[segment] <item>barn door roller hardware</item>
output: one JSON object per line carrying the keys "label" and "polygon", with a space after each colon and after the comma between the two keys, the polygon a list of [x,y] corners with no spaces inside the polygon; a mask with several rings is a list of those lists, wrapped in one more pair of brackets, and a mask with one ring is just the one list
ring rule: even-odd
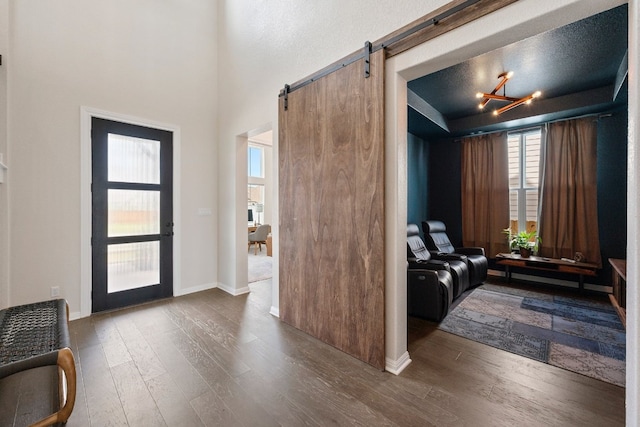
{"label": "barn door roller hardware", "polygon": [[[518,0],[503,0],[499,1],[493,0],[456,0],[453,7],[444,10],[433,17],[420,22],[417,22],[407,29],[398,34],[391,34],[387,36],[373,45],[367,41],[363,50],[359,50],[343,58],[337,62],[322,69],[303,80],[294,83],[286,90],[281,90],[279,96],[287,97],[288,93],[293,92],[311,83],[359,60],[364,58],[364,74],[365,78],[370,76],[370,54],[383,49],[393,48],[394,45],[399,44],[409,39],[417,33],[422,32],[429,27],[435,27],[443,21],[447,19],[454,19],[456,15],[460,14],[452,24],[454,26],[442,31],[446,32],[465,24],[470,21],[464,16],[472,16],[471,12],[465,15],[461,12],[468,8],[474,7],[476,15],[480,10],[481,16],[485,14],[498,9]],[[409,49],[405,45],[404,50],[397,51],[399,52]]]}
{"label": "barn door roller hardware", "polygon": [[290,85],[286,84],[285,83],[283,91],[284,97],[283,101],[284,103],[284,110],[287,111],[288,109],[288,95],[290,91]]}
{"label": "barn door roller hardware", "polygon": [[366,78],[370,77],[370,55],[372,52],[372,43],[368,41],[366,41],[364,45],[364,77]]}
{"label": "barn door roller hardware", "polygon": [[361,59],[364,59],[364,77],[367,78],[370,76],[370,55],[374,50],[372,43],[368,41],[364,44],[364,49],[339,62],[328,67],[304,81],[296,84],[292,87],[289,85],[285,85],[285,89],[281,90],[279,96],[284,96],[285,111],[288,107],[288,94],[315,81],[349,65]]}

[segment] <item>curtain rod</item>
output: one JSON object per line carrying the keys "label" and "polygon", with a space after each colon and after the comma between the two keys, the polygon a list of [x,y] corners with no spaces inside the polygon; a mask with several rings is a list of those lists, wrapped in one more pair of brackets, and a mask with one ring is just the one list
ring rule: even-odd
{"label": "curtain rod", "polygon": [[613,116],[616,111],[618,110],[608,111],[609,112],[593,113],[585,114],[577,116],[553,120],[542,122],[536,125],[528,125],[524,126],[498,130],[466,135],[461,137],[455,138],[453,142],[461,142],[465,138],[482,135],[487,135],[500,132],[521,132],[534,129],[541,126],[562,121],[574,120],[589,117],[597,117],[598,119]]}

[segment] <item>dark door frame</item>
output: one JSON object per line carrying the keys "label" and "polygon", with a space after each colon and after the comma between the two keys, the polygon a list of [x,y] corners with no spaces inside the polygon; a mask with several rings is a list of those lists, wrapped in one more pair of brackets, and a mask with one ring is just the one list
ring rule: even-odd
{"label": "dark door frame", "polygon": [[[173,201],[172,197],[173,185],[173,157],[172,152],[173,134],[169,131],[117,121],[94,117],[92,121],[92,282],[92,312],[114,309],[173,296]],[[109,136],[115,134],[159,142],[159,180],[157,184],[133,182],[120,182],[108,180],[108,167]],[[141,244],[148,242],[158,242],[159,246],[158,258],[159,276],[158,283],[150,283],[146,286],[109,293],[107,284],[108,280],[107,248],[111,245],[130,244]],[[138,191],[157,193],[159,197],[159,213],[157,233],[148,233],[113,237],[108,235],[108,194],[110,190],[131,192]]]}
{"label": "dark door frame", "polygon": [[80,308],[79,313],[72,313],[73,317],[85,317],[90,316],[92,303],[91,296],[92,287],[91,278],[92,273],[91,262],[91,145],[91,122],[93,117],[111,120],[170,131],[173,133],[173,220],[174,224],[173,251],[173,295],[177,296],[189,293],[191,290],[184,290],[180,281],[181,273],[181,189],[180,182],[181,164],[180,160],[181,148],[181,131],[179,126],[169,123],[159,122],[145,118],[112,112],[85,106],[80,107],[80,140],[81,144],[80,155],[80,203],[81,207],[80,214]]}

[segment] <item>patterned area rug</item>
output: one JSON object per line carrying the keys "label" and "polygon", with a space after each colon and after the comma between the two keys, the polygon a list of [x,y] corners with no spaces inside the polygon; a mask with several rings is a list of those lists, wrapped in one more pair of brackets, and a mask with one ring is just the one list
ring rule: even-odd
{"label": "patterned area rug", "polygon": [[584,300],[489,284],[485,284],[476,289],[457,305],[439,325],[439,329],[485,344],[620,386],[625,387],[625,358],[626,338],[625,330],[615,310],[610,304]]}

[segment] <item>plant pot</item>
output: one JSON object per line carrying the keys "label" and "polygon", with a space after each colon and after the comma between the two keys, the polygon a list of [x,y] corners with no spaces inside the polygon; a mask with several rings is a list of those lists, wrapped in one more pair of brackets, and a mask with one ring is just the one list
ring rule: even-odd
{"label": "plant pot", "polygon": [[529,258],[531,255],[531,249],[527,248],[520,248],[519,250],[521,258]]}

